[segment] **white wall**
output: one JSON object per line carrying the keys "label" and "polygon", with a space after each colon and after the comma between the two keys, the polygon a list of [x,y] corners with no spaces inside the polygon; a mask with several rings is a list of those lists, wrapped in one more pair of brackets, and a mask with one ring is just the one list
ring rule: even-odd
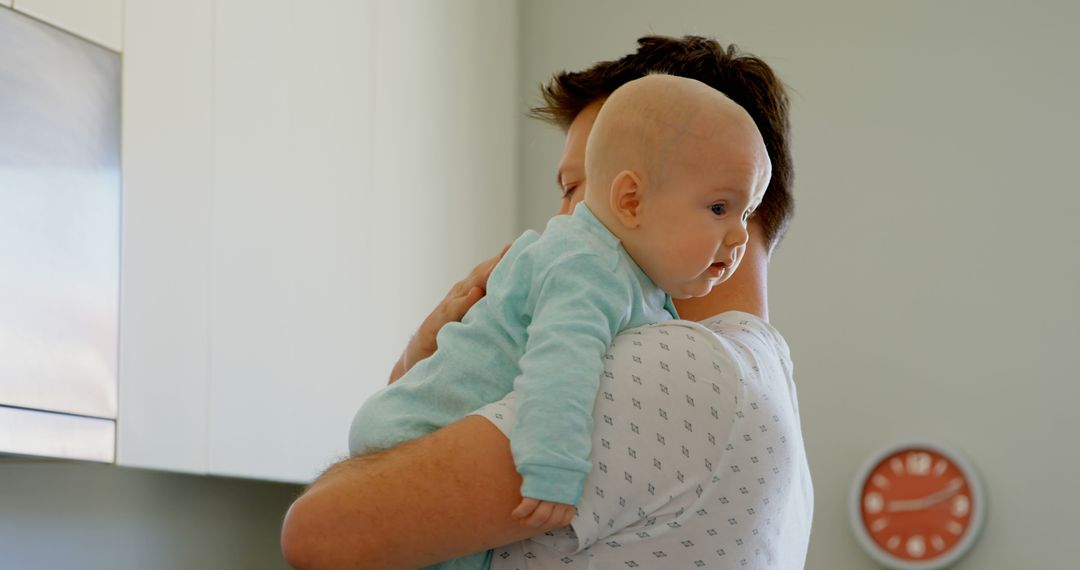
{"label": "white wall", "polygon": [[201,570],[288,569],[279,549],[280,524],[285,510],[301,489],[294,485],[212,477],[170,474],[104,465],[8,459],[0,459],[0,567],[14,569],[149,570]]}
{"label": "white wall", "polygon": [[[536,85],[558,69],[576,69],[633,51],[636,37],[647,33],[711,35],[765,58],[792,89],[798,215],[771,268],[771,317],[793,347],[806,439],[816,490],[816,515],[807,568],[821,570],[874,568],[858,548],[846,522],[846,497],[853,473],[870,452],[899,440],[922,437],[951,444],[973,459],[989,490],[990,512],[984,537],[958,569],[1072,568],[1080,554],[1080,544],[1073,537],[1080,520],[1074,508],[1080,390],[1070,358],[1080,337],[1080,265],[1072,221],[1080,207],[1075,171],[1080,93],[1076,56],[1080,51],[1080,5],[1069,2],[984,1],[868,3],[846,2],[676,2],[554,0],[522,3],[521,99],[536,103]],[[540,227],[556,206],[554,172],[562,141],[557,130],[522,119],[520,211],[522,226]]]}

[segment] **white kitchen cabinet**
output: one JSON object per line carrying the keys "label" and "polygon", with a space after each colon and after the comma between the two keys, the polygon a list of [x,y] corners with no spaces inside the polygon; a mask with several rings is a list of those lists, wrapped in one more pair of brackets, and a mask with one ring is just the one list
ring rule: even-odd
{"label": "white kitchen cabinet", "polygon": [[128,2],[124,102],[125,215],[121,321],[119,463],[142,467],[303,482],[346,453],[348,423],[359,404],[382,385],[412,330],[455,281],[513,237],[516,175],[516,7],[496,0],[462,3],[329,0],[301,5],[284,0],[216,2],[204,0],[178,8],[166,3]]}
{"label": "white kitchen cabinet", "polygon": [[123,210],[122,221],[119,378],[118,462],[124,465],[200,473],[208,472],[207,454],[209,393],[210,281],[208,258],[213,177],[213,1],[139,0],[126,3],[126,51],[123,58],[122,135]]}
{"label": "white kitchen cabinet", "polygon": [[123,47],[124,23],[124,0],[14,0],[5,2],[18,10],[62,29],[90,40],[114,51],[121,52]]}
{"label": "white kitchen cabinet", "polygon": [[211,473],[306,482],[345,450],[346,432],[353,412],[365,396],[385,381],[393,356],[372,352],[366,339],[371,323],[367,318],[372,296],[368,281],[377,273],[364,254],[369,235],[372,149],[373,4],[348,1],[322,2],[300,11],[291,0],[219,2],[216,10],[214,168],[210,261],[212,307],[209,459]]}

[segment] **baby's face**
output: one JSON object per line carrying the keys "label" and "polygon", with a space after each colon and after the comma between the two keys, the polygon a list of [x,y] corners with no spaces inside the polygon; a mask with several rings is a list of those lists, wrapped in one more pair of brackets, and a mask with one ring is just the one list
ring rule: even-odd
{"label": "baby's face", "polygon": [[769,179],[770,169],[764,149],[740,140],[725,139],[686,145],[681,152],[669,155],[658,187],[647,187],[642,195],[641,230],[633,241],[631,256],[658,286],[677,299],[707,295],[715,285],[728,279],[737,268],[743,256],[748,237],[746,226],[750,214],[760,202]]}

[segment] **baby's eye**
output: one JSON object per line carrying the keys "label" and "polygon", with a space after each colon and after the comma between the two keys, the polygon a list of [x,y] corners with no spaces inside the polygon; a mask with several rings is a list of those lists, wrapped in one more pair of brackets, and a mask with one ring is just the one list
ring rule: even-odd
{"label": "baby's eye", "polygon": [[571,185],[563,188],[562,197],[564,200],[572,198],[577,189],[577,185]]}
{"label": "baby's eye", "polygon": [[726,205],[721,203],[722,204],[715,204],[711,206],[711,210],[715,215],[720,216],[724,215],[726,212]]}

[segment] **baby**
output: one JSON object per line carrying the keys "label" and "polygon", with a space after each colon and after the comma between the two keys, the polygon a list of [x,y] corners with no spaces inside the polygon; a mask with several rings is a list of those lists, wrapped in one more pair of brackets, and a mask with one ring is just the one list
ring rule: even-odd
{"label": "baby", "polygon": [[677,317],[671,299],[705,296],[716,284],[729,278],[740,263],[748,236],[745,224],[769,183],[771,168],[762,138],[749,115],[726,96],[698,81],[666,75],[651,75],[620,86],[603,104],[587,142],[585,199],[570,215],[552,219],[542,235],[528,230],[514,242],[490,276],[486,294],[459,323],[445,325],[437,336],[438,351],[366,402],[357,413],[350,431],[350,451],[355,455],[387,448],[429,433],[515,391],[520,419],[510,436],[515,465],[523,478],[521,503],[512,514],[531,523],[569,521],[591,468],[592,412],[603,368],[602,357],[619,331]]}

